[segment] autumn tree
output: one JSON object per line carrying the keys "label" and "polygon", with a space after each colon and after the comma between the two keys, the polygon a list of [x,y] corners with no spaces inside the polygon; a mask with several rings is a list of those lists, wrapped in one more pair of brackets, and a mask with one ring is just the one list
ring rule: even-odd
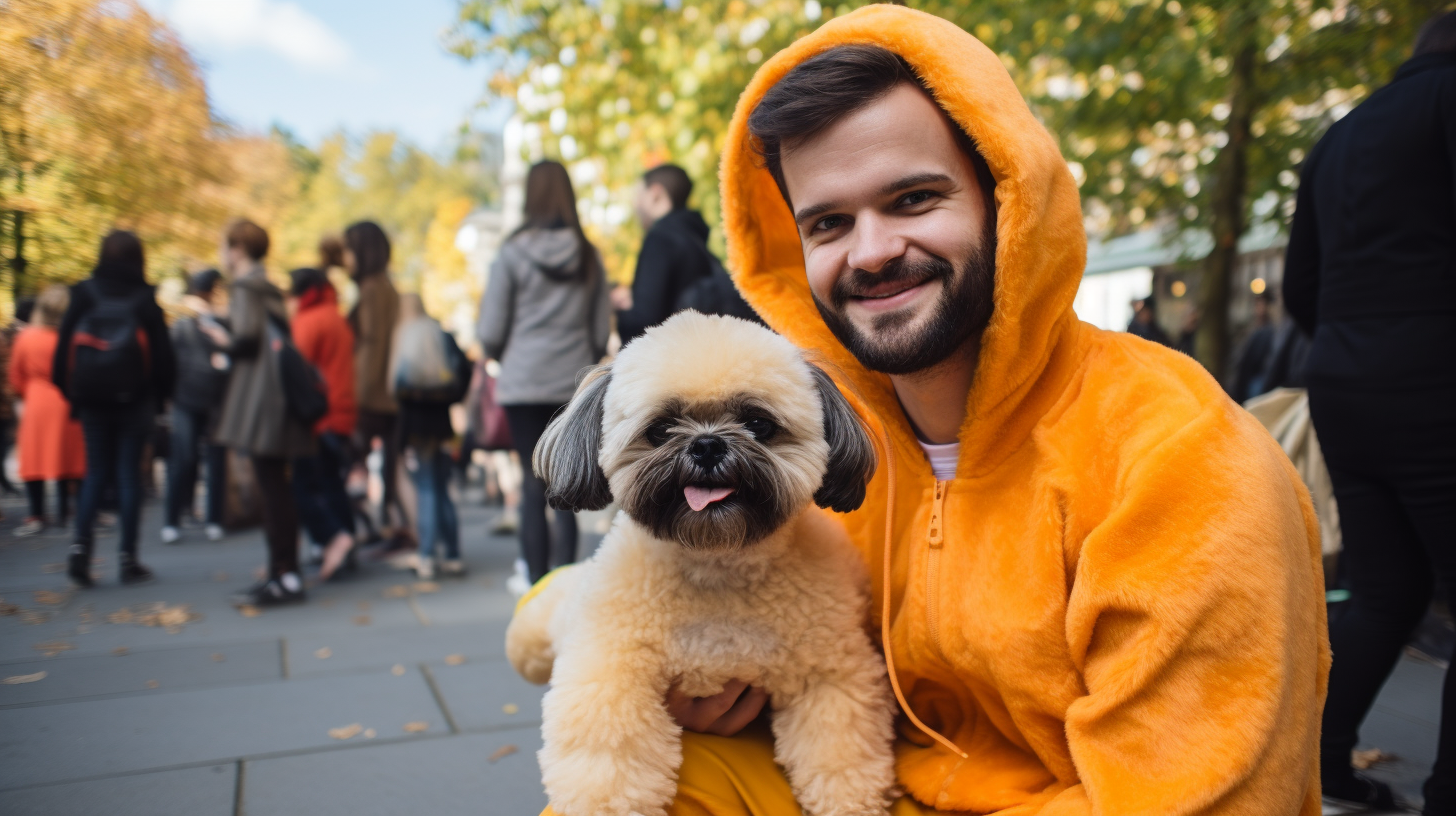
{"label": "autumn tree", "polygon": [[215,247],[215,231],[226,212],[225,175],[227,166],[198,67],[174,35],[134,0],[8,0],[0,5],[0,246],[4,246],[12,293],[34,290],[42,280],[80,278],[94,261],[98,237],[113,225],[135,229],[147,243],[151,268],[168,268]]}

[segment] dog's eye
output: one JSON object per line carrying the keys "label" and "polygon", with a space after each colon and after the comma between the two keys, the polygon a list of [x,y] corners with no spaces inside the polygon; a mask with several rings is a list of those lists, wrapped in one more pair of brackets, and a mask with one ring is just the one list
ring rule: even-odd
{"label": "dog's eye", "polygon": [[744,428],[759,441],[766,441],[776,434],[778,427],[772,420],[764,417],[754,417],[744,422]]}
{"label": "dog's eye", "polygon": [[655,447],[660,447],[668,441],[670,430],[673,424],[668,420],[662,419],[654,422],[647,427],[644,434],[645,438]]}

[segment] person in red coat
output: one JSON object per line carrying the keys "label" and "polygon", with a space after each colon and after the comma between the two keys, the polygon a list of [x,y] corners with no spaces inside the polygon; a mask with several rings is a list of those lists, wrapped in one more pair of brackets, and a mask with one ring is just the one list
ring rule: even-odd
{"label": "person in red coat", "polygon": [[290,294],[296,304],[292,325],[293,340],[301,355],[319,371],[327,389],[329,410],[313,429],[319,440],[316,454],[294,461],[293,488],[304,525],[314,543],[325,548],[319,577],[329,579],[343,563],[355,545],[352,506],[344,484],[351,460],[349,442],[357,421],[354,366],[354,333],[339,310],[337,294],[324,272],[313,267],[293,270]]}
{"label": "person in red coat", "polygon": [[58,496],[58,521],[64,526],[68,515],[70,493],[86,471],[85,448],[80,423],[72,418],[70,405],[52,381],[52,365],[58,338],[58,327],[70,301],[68,288],[53,284],[43,292],[37,301],[32,324],[17,335],[13,346],[8,380],[24,407],[18,434],[19,474],[29,497],[29,515],[14,533],[21,536],[33,535],[45,530],[45,481],[56,482]]}

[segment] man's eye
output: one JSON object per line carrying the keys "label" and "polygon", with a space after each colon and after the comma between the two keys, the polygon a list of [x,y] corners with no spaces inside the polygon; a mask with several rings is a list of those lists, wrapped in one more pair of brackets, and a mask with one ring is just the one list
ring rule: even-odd
{"label": "man's eye", "polygon": [[759,441],[766,441],[776,434],[778,427],[772,420],[762,417],[755,417],[744,422],[744,428]]}
{"label": "man's eye", "polygon": [[929,191],[915,191],[902,197],[900,202],[901,206],[913,206],[925,203],[932,198],[934,194]]}
{"label": "man's eye", "polygon": [[833,230],[843,225],[845,219],[841,216],[828,216],[817,221],[811,230],[815,232]]}
{"label": "man's eye", "polygon": [[672,424],[669,420],[658,420],[649,425],[644,434],[645,438],[655,447],[660,447],[668,441]]}

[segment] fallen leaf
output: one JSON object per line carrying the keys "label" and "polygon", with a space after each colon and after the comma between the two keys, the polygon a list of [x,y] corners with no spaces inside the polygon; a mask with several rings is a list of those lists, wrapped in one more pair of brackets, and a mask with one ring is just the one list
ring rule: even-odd
{"label": "fallen leaf", "polygon": [[458,666],[464,664],[466,660],[465,656],[461,654],[452,654],[445,657],[444,661],[447,665],[454,666]]}
{"label": "fallen leaf", "polygon": [[319,659],[329,659],[332,655],[332,650],[328,647],[322,647],[314,652],[315,657]]}
{"label": "fallen leaf", "polygon": [[155,689],[159,687],[159,681],[154,679],[146,681],[146,687],[149,689]]}
{"label": "fallen leaf", "polygon": [[212,574],[212,580],[219,583],[228,581],[230,576],[227,572],[221,571],[217,571]]}
{"label": "fallen leaf", "polygon": [[65,570],[67,565],[63,563],[49,563],[41,565],[40,572],[50,574],[59,573]]}
{"label": "fallen leaf", "polygon": [[22,608],[15,604],[11,603],[0,602],[0,616],[9,616],[18,614]]}
{"label": "fallen leaf", "polygon": [[517,753],[518,749],[516,745],[512,744],[508,744],[502,746],[492,753],[486,760],[490,763],[494,763],[503,758],[512,754]]}
{"label": "fallen leaf", "polygon": [[440,588],[438,583],[431,581],[422,581],[413,583],[412,588],[416,593],[426,594],[438,592]]}
{"label": "fallen leaf", "polygon": [[92,631],[92,627],[87,624],[83,624],[78,626],[76,630],[77,634],[87,634]]}
{"label": "fallen leaf", "polygon": [[118,656],[126,655],[129,651],[128,647],[117,647],[112,650],[112,654]]}
{"label": "fallen leaf", "polygon": [[1357,750],[1352,753],[1352,766],[1358,770],[1367,770],[1377,764],[1394,761],[1398,759],[1396,755],[1385,752],[1377,748],[1363,750]]}
{"label": "fallen leaf", "polygon": [[65,641],[48,641],[33,645],[34,649],[43,653],[48,657],[53,656],[61,652],[76,649],[75,644]]}
{"label": "fallen leaf", "polygon": [[59,605],[64,604],[69,597],[69,593],[46,590],[35,590],[33,595],[36,602],[43,605]]}
{"label": "fallen leaf", "polygon": [[355,615],[352,620],[356,625],[365,626],[370,625],[372,621],[371,617],[368,615]]}
{"label": "fallen leaf", "polygon": [[338,740],[346,740],[358,735],[363,732],[363,728],[361,724],[356,723],[344,727],[329,729],[328,734],[330,737]]}
{"label": "fallen leaf", "polygon": [[108,622],[115,624],[131,623],[135,616],[129,608],[124,608],[108,615]]}
{"label": "fallen leaf", "polygon": [[0,683],[10,685],[23,684],[35,682],[45,678],[49,674],[45,671],[41,671],[36,673],[27,675],[20,675],[5,677]]}
{"label": "fallen leaf", "polygon": [[391,673],[395,676],[400,676],[405,675],[406,671],[405,667],[401,664],[396,664],[391,668]]}
{"label": "fallen leaf", "polygon": [[388,598],[402,598],[407,597],[410,593],[409,586],[401,584],[388,587],[383,591],[384,596]]}
{"label": "fallen leaf", "polygon": [[519,707],[513,703],[507,703],[502,706],[502,711],[508,715],[513,715],[519,713]]}
{"label": "fallen leaf", "polygon": [[252,605],[242,605],[238,608],[240,614],[244,617],[251,618],[258,617],[261,613],[257,607]]}
{"label": "fallen leaf", "polygon": [[224,654],[220,653],[213,653],[211,656],[212,661],[217,662],[224,662],[226,658]]}
{"label": "fallen leaf", "polygon": [[374,739],[377,735],[376,729],[371,728],[364,730],[363,735],[365,739]]}
{"label": "fallen leaf", "polygon": [[413,721],[407,723],[403,726],[403,730],[407,733],[418,733],[428,731],[429,727],[429,723],[425,721]]}
{"label": "fallen leaf", "polygon": [[28,625],[35,625],[43,623],[50,619],[49,613],[40,611],[30,610],[26,610],[21,613],[21,622]]}

